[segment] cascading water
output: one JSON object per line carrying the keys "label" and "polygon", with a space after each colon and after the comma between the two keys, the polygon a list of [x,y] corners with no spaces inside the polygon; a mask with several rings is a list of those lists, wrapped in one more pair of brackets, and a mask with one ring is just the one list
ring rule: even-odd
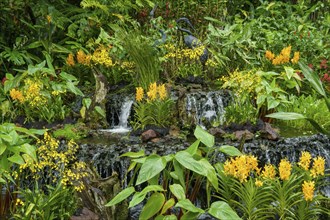
{"label": "cascading water", "polygon": [[186,121],[191,121],[195,124],[200,125],[203,127],[216,123],[220,125],[224,123],[224,117],[225,111],[224,109],[227,105],[229,101],[228,96],[230,96],[223,91],[214,91],[210,92],[200,92],[188,93],[186,96],[186,111],[187,117]]}
{"label": "cascading water", "polygon": [[115,96],[109,101],[108,106],[107,115],[107,119],[111,127],[110,129],[104,130],[102,131],[107,131],[113,133],[125,133],[130,131],[131,130],[128,124],[130,115],[131,115],[132,106],[134,102],[134,98],[131,96],[124,96],[126,97],[119,96]]}

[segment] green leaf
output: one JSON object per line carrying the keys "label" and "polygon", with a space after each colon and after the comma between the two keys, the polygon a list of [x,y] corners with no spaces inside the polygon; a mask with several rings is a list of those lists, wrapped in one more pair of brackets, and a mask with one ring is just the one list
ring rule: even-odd
{"label": "green leaf", "polygon": [[84,95],[79,88],[76,87],[73,83],[74,82],[68,81],[67,80],[66,85],[70,92],[74,93],[76,95],[84,96]]}
{"label": "green leaf", "polygon": [[34,161],[37,161],[36,150],[36,148],[34,146],[27,143],[24,144],[20,146],[20,151],[25,153],[31,157]]}
{"label": "green leaf", "polygon": [[24,160],[19,154],[15,154],[12,156],[7,158],[8,160],[12,162],[17,164],[22,165],[26,162]]}
{"label": "green leaf", "polygon": [[6,151],[7,147],[4,143],[0,143],[0,155],[1,155]]}
{"label": "green leaf", "polygon": [[61,72],[60,75],[61,78],[67,81],[77,81],[77,78],[74,76],[65,72]]}
{"label": "green leaf", "polygon": [[106,118],[106,115],[104,110],[99,106],[95,106],[95,111],[100,114],[103,118]]}
{"label": "green leaf", "polygon": [[239,156],[243,154],[236,148],[236,147],[228,145],[224,145],[219,148],[219,149],[221,152],[226,154],[230,156]]}
{"label": "green leaf", "polygon": [[307,118],[303,115],[298,113],[292,112],[275,112],[277,113],[272,113],[265,116],[268,117],[277,119],[286,120],[292,120],[305,119]]}
{"label": "green leaf", "polygon": [[148,200],[146,204],[143,208],[139,217],[139,220],[144,220],[149,219],[160,211],[165,201],[165,197],[162,193],[154,192]]}
{"label": "green leaf", "polygon": [[204,144],[208,147],[210,148],[214,146],[214,136],[210,134],[199,126],[197,125],[195,130],[194,133],[195,137],[198,139]]}
{"label": "green leaf", "polygon": [[89,108],[92,102],[91,98],[84,98],[82,101],[84,107],[85,105],[86,109],[90,109]]}
{"label": "green leaf", "polygon": [[208,212],[211,215],[219,219],[224,220],[230,219],[231,220],[239,220],[241,219],[233,209],[225,202],[221,201],[217,201],[217,202],[212,203],[210,208]]}
{"label": "green leaf", "polygon": [[188,152],[184,151],[179,151],[181,152],[176,153],[175,158],[182,166],[198,174],[205,176],[207,175],[206,170],[205,172],[204,168],[201,163],[193,158]]}
{"label": "green leaf", "polygon": [[207,173],[208,174],[206,176],[208,180],[217,191],[218,189],[218,180],[214,167],[211,165],[207,159],[204,158],[200,160],[200,162],[203,166],[204,168]]}
{"label": "green leaf", "polygon": [[310,83],[315,90],[324,97],[326,97],[326,94],[321,81],[317,75],[313,73],[312,69],[310,69],[307,65],[300,62],[298,62],[299,66],[302,71],[304,76]]}
{"label": "green leaf", "polygon": [[175,205],[175,201],[174,198],[172,198],[167,201],[166,202],[162,208],[161,213],[161,214],[165,214],[167,211],[169,209]]}
{"label": "green leaf", "polygon": [[193,144],[192,143],[190,147],[185,150],[187,152],[191,154],[192,155],[196,154],[196,153],[198,149],[198,147],[200,143],[200,139],[196,140]]}
{"label": "green leaf", "polygon": [[194,205],[192,203],[189,199],[184,199],[177,202],[177,203],[175,207],[179,207],[191,212],[198,213],[203,213],[206,212],[202,209],[198,208]]}
{"label": "green leaf", "polygon": [[165,158],[161,157],[158,155],[150,155],[150,156],[146,158],[145,162],[143,163],[138,176],[137,180],[136,185],[138,185],[150,179],[161,172],[166,166],[166,162]]}
{"label": "green leaf", "polygon": [[133,193],[135,192],[135,191],[134,187],[129,187],[125,189],[116,195],[111,201],[104,205],[107,206],[105,207],[112,206],[121,202],[127,198]]}
{"label": "green leaf", "polygon": [[164,189],[159,185],[150,185],[146,187],[140,192],[135,193],[132,199],[129,204],[129,208],[130,208],[138,204],[143,201],[147,194],[148,193],[152,191],[164,191]]}
{"label": "green leaf", "polygon": [[124,157],[137,158],[144,156],[145,156],[145,154],[144,150],[140,150],[139,152],[127,152],[121,155],[120,157]]}
{"label": "green leaf", "polygon": [[178,184],[174,184],[169,186],[170,190],[173,194],[178,200],[181,200],[186,198],[185,192],[182,186]]}
{"label": "green leaf", "polygon": [[9,143],[12,143],[13,141],[13,137],[11,135],[7,134],[0,134],[0,140],[1,138],[4,142],[5,141]]}
{"label": "green leaf", "polygon": [[202,213],[190,212],[189,211],[185,213],[180,219],[181,220],[187,220],[198,219],[198,216]]}
{"label": "green leaf", "polygon": [[157,220],[177,220],[177,217],[175,215],[171,214],[172,215],[168,215],[162,216],[164,215],[159,215],[154,219]]}

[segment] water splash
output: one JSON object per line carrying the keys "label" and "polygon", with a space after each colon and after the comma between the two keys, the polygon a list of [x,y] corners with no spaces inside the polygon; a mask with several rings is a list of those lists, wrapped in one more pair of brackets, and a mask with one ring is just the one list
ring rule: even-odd
{"label": "water splash", "polygon": [[107,113],[109,115],[108,120],[111,127],[110,129],[106,129],[100,130],[104,132],[119,133],[126,133],[130,131],[131,129],[128,123],[134,101],[134,98],[131,96],[125,96],[124,98],[119,96],[120,97],[113,97],[113,100],[110,101],[109,107]]}
{"label": "water splash", "polygon": [[225,103],[224,99],[226,98],[223,91],[214,91],[210,92],[196,92],[187,94],[186,99],[186,109],[187,117],[193,120],[194,123],[199,125],[205,127],[214,123],[218,123],[220,125],[224,123],[224,117],[225,113],[224,106],[225,108]]}

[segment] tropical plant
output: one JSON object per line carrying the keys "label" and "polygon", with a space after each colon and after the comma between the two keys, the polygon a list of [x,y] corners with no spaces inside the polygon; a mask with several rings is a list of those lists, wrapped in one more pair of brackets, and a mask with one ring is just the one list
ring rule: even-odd
{"label": "tropical plant", "polygon": [[18,192],[20,197],[16,199],[16,207],[13,216],[15,219],[24,220],[36,219],[59,220],[65,220],[69,219],[73,215],[76,210],[77,206],[76,196],[74,191],[69,188],[64,187],[60,182],[54,187],[49,185],[43,186],[40,188],[37,183],[36,183],[32,190],[28,188],[26,189],[20,189]]}
{"label": "tropical plant", "polygon": [[45,120],[49,123],[59,119],[63,119],[68,116],[69,112],[68,107],[64,104],[64,99],[68,97],[67,92],[70,92],[76,95],[84,95],[76,86],[78,82],[76,78],[62,71],[58,76],[49,59],[47,63],[48,67],[45,67],[46,61],[36,65],[29,65],[27,70],[22,73],[15,76],[11,74],[6,74],[6,80],[4,84],[4,91],[7,95],[13,101],[13,105],[20,111],[22,115],[25,115],[25,121]]}
{"label": "tropical plant", "polygon": [[[146,155],[143,150],[138,152],[128,152],[122,155],[131,158],[131,164],[127,172],[134,170],[133,176],[128,187],[114,197],[106,206],[111,206],[116,205],[130,196],[134,195],[130,201],[129,208],[141,203],[147,197],[147,202],[144,206],[140,215],[139,219],[149,219],[153,217],[157,219],[164,219],[168,218],[175,219],[196,219],[198,216],[207,211],[211,215],[220,219],[240,219],[227,203],[222,201],[216,201],[211,204],[211,196],[213,191],[217,191],[219,186],[215,170],[213,166],[209,161],[211,156],[214,151],[219,151],[232,156],[242,154],[234,147],[228,146],[214,147],[214,137],[202,129],[197,125],[194,134],[197,139],[188,149],[172,154],[161,156],[156,154]],[[195,206],[195,202],[198,197],[200,190],[205,190],[207,210]],[[141,191],[137,191],[138,186],[142,186]],[[147,183],[147,186],[142,185]]]}
{"label": "tropical plant", "polygon": [[136,101],[134,104],[134,119],[132,123],[134,130],[140,129],[144,129],[148,125],[155,125],[161,127],[167,127],[173,123],[172,119],[173,115],[172,114],[173,112],[174,102],[168,94],[167,89],[164,84],[157,85],[157,82],[149,84],[149,89],[147,93],[147,98],[145,98],[144,90],[141,86],[136,88]]}
{"label": "tropical plant", "polygon": [[[291,163],[285,159],[282,159],[277,168],[271,164],[266,164],[263,168],[259,168],[257,160],[254,156],[247,155],[243,155],[233,158],[229,158],[224,164],[220,163],[216,164],[215,166],[219,180],[219,190],[216,197],[228,203],[233,209],[242,214],[243,219],[273,219],[276,215],[281,219],[304,219],[321,217],[322,214],[327,214],[326,208],[322,207],[321,203],[329,201],[329,198],[323,196],[319,190],[322,185],[322,181],[326,178],[325,171],[325,160],[320,156],[313,158],[309,152],[302,152],[299,162],[296,164]],[[312,158],[313,164],[311,167]]]}
{"label": "tropical plant", "polygon": [[1,193],[0,196],[0,217],[5,218],[11,208],[14,208],[15,204],[16,203],[12,203],[15,198],[14,191],[12,186],[15,184],[15,178],[19,172],[18,166],[25,164],[29,161],[37,161],[36,151],[36,147],[30,144],[31,140],[30,138],[34,138],[37,139],[36,134],[41,134],[44,132],[41,130],[37,130],[18,127],[13,124],[9,123],[5,123],[0,125],[0,189],[4,190],[5,194]]}
{"label": "tropical plant", "polygon": [[[299,65],[305,77],[312,88],[324,99],[327,106],[329,113],[330,111],[330,102],[324,89],[322,85],[322,83],[318,76],[314,74],[310,68],[306,65],[302,63],[299,62]],[[265,116],[267,117],[274,118],[284,120],[293,120],[304,119],[310,122],[314,128],[320,132],[325,134],[329,136],[330,132],[326,130],[318,123],[312,118],[310,118],[302,114],[297,113],[293,112],[278,112],[267,115]]]}

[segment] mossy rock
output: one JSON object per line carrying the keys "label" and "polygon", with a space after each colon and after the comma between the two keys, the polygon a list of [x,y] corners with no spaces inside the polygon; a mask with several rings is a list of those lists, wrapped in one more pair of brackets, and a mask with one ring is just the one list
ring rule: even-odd
{"label": "mossy rock", "polygon": [[60,139],[73,140],[78,140],[83,138],[87,136],[88,130],[84,123],[78,123],[76,124],[65,124],[63,128],[58,129],[53,132],[53,134],[56,138]]}

